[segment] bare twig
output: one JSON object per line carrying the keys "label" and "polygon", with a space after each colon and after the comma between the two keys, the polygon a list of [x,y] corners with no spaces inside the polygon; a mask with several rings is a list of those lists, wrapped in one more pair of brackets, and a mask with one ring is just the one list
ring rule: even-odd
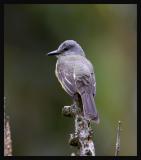
{"label": "bare twig", "polygon": [[[12,144],[11,135],[10,126],[9,117],[5,115],[5,111],[4,114],[4,156],[12,156]],[[6,98],[4,98],[4,110],[5,108],[5,102]]]}
{"label": "bare twig", "polygon": [[116,143],[115,156],[118,156],[119,155],[120,147],[120,137],[121,125],[121,121],[118,121],[117,134],[116,139]]}
{"label": "bare twig", "polygon": [[75,147],[77,147],[78,151],[77,154],[73,153],[70,155],[73,156],[77,155],[82,156],[95,156],[95,150],[94,143],[92,139],[92,136],[93,132],[91,128],[90,127],[90,121],[87,120],[81,115],[80,110],[76,105],[71,105],[73,106],[64,106],[63,110],[62,111],[65,116],[74,117],[75,123],[75,133],[71,134],[70,135],[69,144]]}

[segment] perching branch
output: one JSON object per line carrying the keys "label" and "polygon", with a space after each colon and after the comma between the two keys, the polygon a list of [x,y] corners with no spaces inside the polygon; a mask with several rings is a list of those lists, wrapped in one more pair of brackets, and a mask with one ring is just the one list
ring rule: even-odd
{"label": "perching branch", "polygon": [[83,156],[95,156],[95,150],[94,143],[92,139],[92,136],[93,132],[91,128],[90,127],[90,121],[86,120],[81,114],[80,111],[80,107],[79,109],[76,105],[72,105],[70,106],[64,106],[64,108],[62,110],[63,115],[70,117],[74,117],[75,127],[75,133],[71,134],[70,135],[69,144],[75,147],[77,147],[78,150],[76,154],[74,153],[71,154],[71,156],[76,156],[74,155]]}
{"label": "perching branch", "polygon": [[118,121],[117,134],[116,139],[116,143],[115,156],[118,156],[119,155],[120,147],[120,137],[121,125],[121,121]]}

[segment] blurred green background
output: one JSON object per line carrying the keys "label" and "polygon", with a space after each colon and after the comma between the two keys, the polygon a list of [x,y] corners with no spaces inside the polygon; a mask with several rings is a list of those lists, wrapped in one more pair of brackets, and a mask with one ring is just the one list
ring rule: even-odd
{"label": "blurred green background", "polygon": [[86,4],[73,4],[69,5],[65,4],[25,4],[21,5],[15,4],[7,4],[4,8],[4,86],[4,93],[7,99],[6,106],[6,112],[10,117],[13,145],[13,155],[24,156],[63,155],[69,156],[75,149],[68,145],[69,136],[74,130],[74,124],[73,119],[65,117],[60,113],[64,105],[70,105],[72,102],[71,98],[65,93],[58,82],[54,72],[55,68],[56,58],[44,56],[46,53],[57,48],[62,41],[69,39],[76,40],[83,48],[88,58],[94,65],[96,74],[97,86],[96,104],[100,115],[100,125],[93,124],[95,147],[97,156],[109,156],[114,155],[116,136],[116,129],[118,120],[122,120],[121,145],[120,155],[125,156],[133,156],[137,154],[137,78],[137,69],[136,65],[137,55],[137,24],[136,5],[132,4],[94,4],[90,5]]}

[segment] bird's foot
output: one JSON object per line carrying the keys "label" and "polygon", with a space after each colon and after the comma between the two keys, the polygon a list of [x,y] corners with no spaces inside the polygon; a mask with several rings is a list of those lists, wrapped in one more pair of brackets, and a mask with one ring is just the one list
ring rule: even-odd
{"label": "bird's foot", "polygon": [[73,104],[70,106],[64,106],[62,110],[63,115],[69,117],[73,117],[77,114],[79,114],[81,110],[80,109],[80,108],[75,105],[77,104]]}

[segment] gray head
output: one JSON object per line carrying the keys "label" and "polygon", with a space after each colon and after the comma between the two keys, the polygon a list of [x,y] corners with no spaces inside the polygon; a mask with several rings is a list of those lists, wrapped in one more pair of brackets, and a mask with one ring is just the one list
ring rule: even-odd
{"label": "gray head", "polygon": [[61,44],[58,48],[57,50],[50,52],[47,54],[48,56],[55,55],[58,57],[62,55],[62,56],[69,55],[78,55],[85,56],[85,54],[82,48],[81,47],[76,41],[72,40],[67,40],[62,43]]}

